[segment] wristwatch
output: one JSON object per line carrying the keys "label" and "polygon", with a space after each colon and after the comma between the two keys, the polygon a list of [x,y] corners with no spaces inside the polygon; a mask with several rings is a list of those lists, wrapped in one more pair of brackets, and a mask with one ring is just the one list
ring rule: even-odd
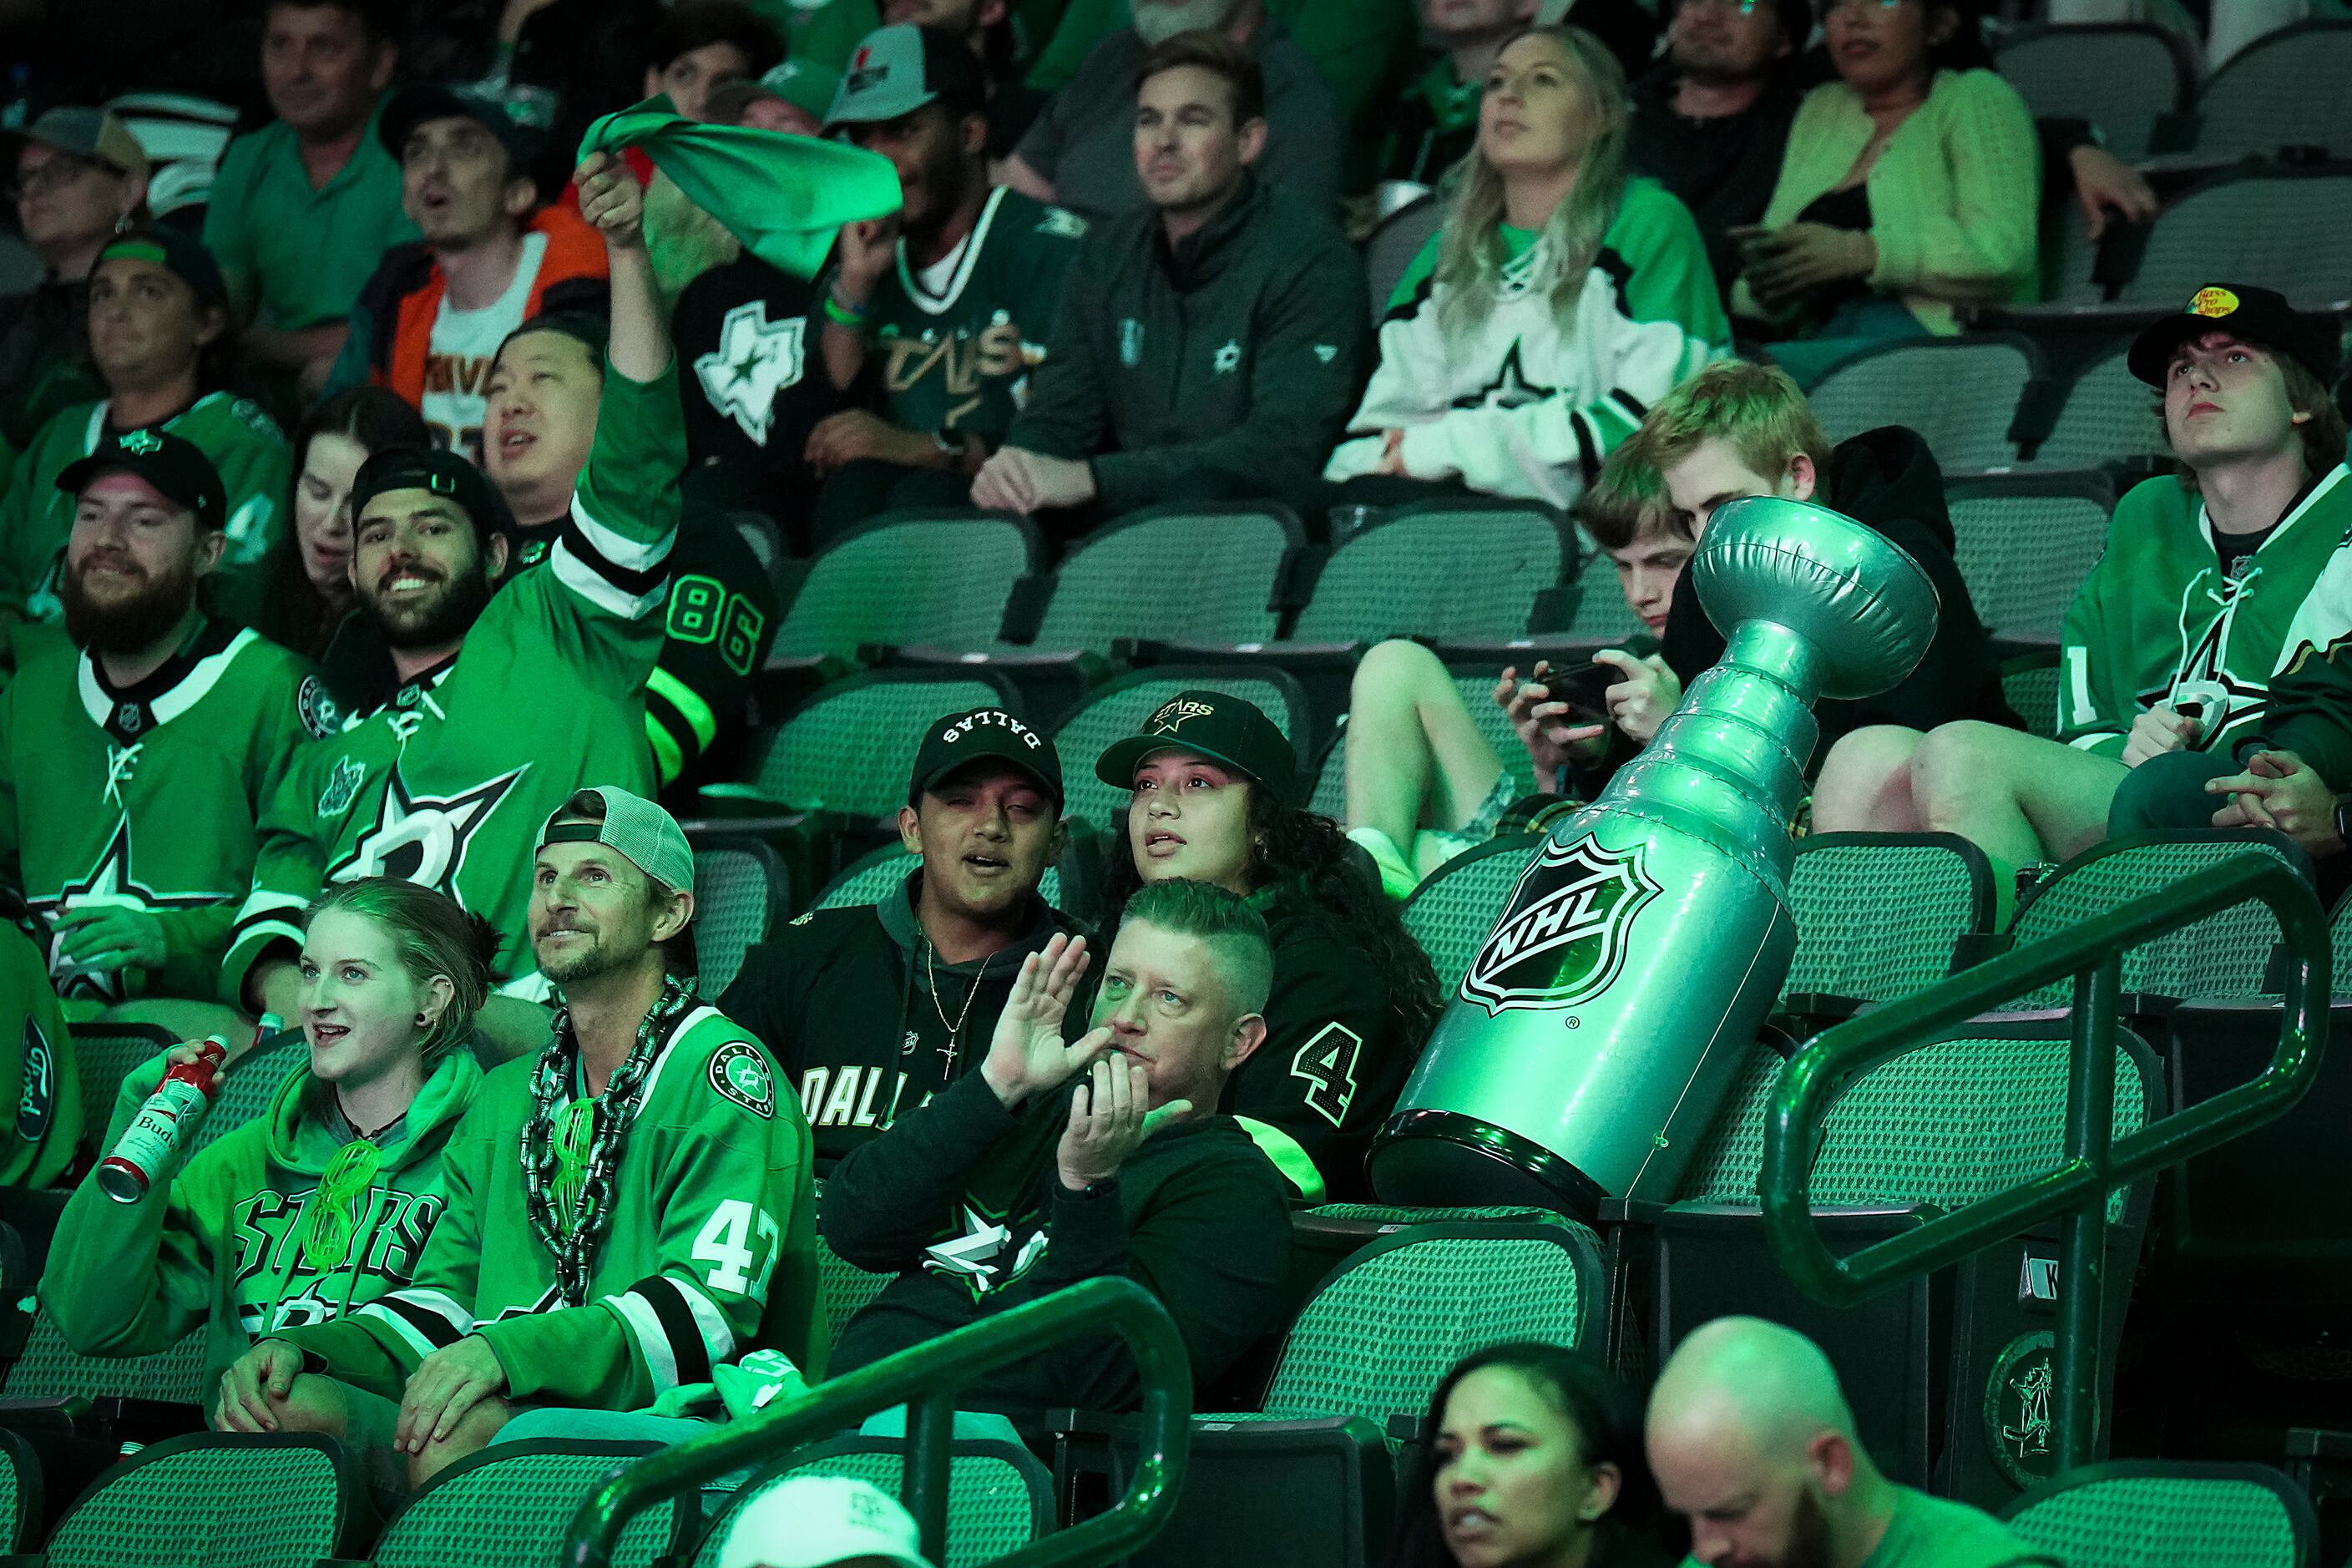
{"label": "wristwatch", "polygon": [[2352,849],[2352,794],[2336,795],[2334,817],[2335,831],[2341,846]]}
{"label": "wristwatch", "polygon": [[1082,1188],[1073,1188],[1064,1184],[1057,1171],[1055,1177],[1055,1184],[1063,1197],[1070,1201],[1091,1202],[1115,1193],[1117,1189],[1116,1177],[1089,1184]]}

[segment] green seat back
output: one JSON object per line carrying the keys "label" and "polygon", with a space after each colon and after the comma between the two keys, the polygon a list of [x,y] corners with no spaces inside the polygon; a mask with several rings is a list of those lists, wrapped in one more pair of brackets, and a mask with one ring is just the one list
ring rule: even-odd
{"label": "green seat back", "polygon": [[[2196,106],[2201,120],[2195,149],[2200,161],[2222,163],[2250,156],[2272,157],[2286,146],[2326,147],[2335,159],[2352,157],[2352,103],[2347,103],[2342,86],[2352,78],[2352,22],[2324,20],[2277,28],[2247,45],[2208,82]],[[2289,211],[2280,227],[2284,230],[2312,215]],[[2294,290],[2264,276],[2265,284],[2294,296]],[[2242,276],[2221,271],[2215,276]]]}
{"label": "green seat back", "polygon": [[157,1443],[109,1471],[60,1521],[46,1547],[47,1568],[302,1568],[338,1552],[346,1518],[348,1489],[325,1440],[245,1439],[205,1435]]}
{"label": "green seat back", "polygon": [[2054,739],[2058,731],[2061,672],[2055,658],[2036,654],[2005,661],[2000,677],[2004,698],[2011,709],[2024,721],[2029,732],[2043,739]]}
{"label": "green seat back", "polygon": [[72,1351],[45,1307],[37,1309],[17,1359],[8,1366],[0,1392],[12,1399],[44,1399],[73,1396],[135,1398],[185,1405],[205,1403],[205,1330],[200,1326],[163,1352],[139,1357],[88,1357]]}
{"label": "green seat back", "polygon": [[1293,545],[1287,521],[1272,513],[1218,509],[1193,511],[1171,506],[1126,520],[1078,542],[1055,573],[1055,587],[1031,646],[1040,650],[1108,652],[1116,638],[1129,637],[1211,645],[1267,642],[1275,637],[1278,616],[1272,605],[1281,568]]}
{"label": "green seat back", "polygon": [[1809,400],[1832,441],[1842,441],[1879,426],[1900,425],[1918,432],[1947,475],[2014,465],[2019,455],[2008,434],[2027,385],[2040,368],[2028,341],[2013,337],[1912,339],[1893,347],[1866,351],[1835,366],[1809,394]]}
{"label": "green seat back", "polygon": [[[371,1557],[375,1568],[505,1568],[516,1564],[555,1563],[579,1506],[597,1482],[655,1449],[655,1445],[533,1440],[493,1446],[476,1458],[449,1468],[425,1488],[387,1524]],[[670,1549],[675,1537],[674,1503],[665,1501],[636,1515],[624,1527],[612,1559],[615,1568],[647,1568]]]}
{"label": "green seat back", "polygon": [[1053,736],[1062,762],[1066,795],[1065,815],[1113,832],[1118,840],[1115,853],[1125,853],[1121,817],[1131,793],[1105,784],[1095,774],[1096,761],[1113,742],[1139,731],[1152,713],[1184,689],[1213,689],[1255,704],[1284,733],[1297,739],[1297,726],[1306,721],[1304,714],[1292,711],[1294,687],[1244,673],[1237,667],[1234,672],[1118,680],[1092,694],[1082,706],[1063,720]]}
{"label": "green seat back", "polygon": [[[2299,303],[2316,304],[2341,299],[2352,279],[2347,247],[2352,245],[2352,176],[2337,171],[2308,175],[2244,174],[2194,187],[2168,205],[2151,226],[2137,272],[2118,291],[2117,303],[2174,310],[2213,278],[2256,278]],[[2281,102],[2275,109],[2300,122],[2312,105]],[[2338,110],[2338,126],[2352,136],[2352,109]],[[2329,99],[2343,99],[2341,78],[2328,92]]]}
{"label": "green seat back", "polygon": [[819,1245],[820,1286],[828,1321],[835,1334],[886,1288],[896,1276],[868,1271],[843,1259],[828,1246]]}
{"label": "green seat back", "polygon": [[1969,494],[1963,491],[1949,498],[1949,510],[1957,539],[1956,561],[1981,624],[1994,635],[2056,641],[2072,602],[2104,550],[2110,507],[2086,486],[2082,493],[2053,489],[2045,493]]}
{"label": "green seat back", "polygon": [[[2300,1539],[2295,1515],[2282,1491],[2293,1484],[2273,1472],[2273,1483],[2217,1474],[2112,1474],[2070,1485],[2065,1476],[2011,1509],[2007,1523],[2015,1532],[2073,1568],[2171,1568],[2194,1563],[2201,1568],[2302,1568],[2309,1560],[2307,1540]],[[2181,1467],[2185,1469],[2258,1469],[2234,1467]],[[2119,1465],[2094,1467],[2095,1472],[2127,1468]]]}
{"label": "green seat back", "polygon": [[2072,384],[2052,431],[2036,451],[2035,468],[2083,468],[2168,450],[2155,390],[2130,374],[2125,352],[2120,349],[2083,370]]}
{"label": "green seat back", "polygon": [[1598,1246],[1585,1228],[1561,1218],[1554,1223],[1422,1226],[1398,1233],[1360,1251],[1318,1289],[1292,1325],[1263,1406],[1268,1417],[1364,1416],[1383,1426],[1391,1415],[1421,1412],[1445,1372],[1465,1354],[1500,1342],[1532,1338],[1575,1348],[1595,1329],[1600,1281]]}
{"label": "green seat back", "polygon": [[[2063,1154],[2069,1043],[2049,1031],[2013,1031],[2007,1035],[1948,1038],[1885,1064],[1852,1086],[1832,1109],[1813,1170],[1811,1198],[1817,1208],[1928,1204],[1949,1210],[1997,1194],[2058,1164]],[[1767,1119],[1783,1062],[1761,1046],[1751,1048],[1709,1133],[1681,1178],[1677,1202],[1757,1207]],[[2117,1051],[2113,1133],[2119,1140],[2145,1124],[2151,1092],[2129,1050]]]}
{"label": "green seat back", "polygon": [[1347,814],[1345,777],[1347,731],[1343,722],[1318,763],[1312,794],[1308,803],[1308,810],[1345,824]]}
{"label": "green seat back", "polygon": [[799,810],[827,810],[873,819],[889,816],[904,805],[914,760],[928,724],[948,715],[979,707],[1003,705],[1003,696],[992,683],[969,679],[897,680],[858,678],[819,690],[772,734],[763,749],[755,780],[761,793]]}
{"label": "green seat back", "polygon": [[[2295,866],[2296,861],[2274,841],[2249,836],[2214,834],[2110,841],[2061,868],[2021,903],[2011,925],[2018,948],[2096,917],[2242,853],[2270,854]],[[2280,939],[2276,919],[2265,905],[2251,901],[2232,907],[2127,952],[2122,956],[2120,990],[2174,997],[2242,997],[2263,994],[2270,952]],[[2042,987],[2011,1004],[2020,1008],[2060,1007],[2071,1004],[2074,984],[2070,978]]]}
{"label": "green seat back", "polygon": [[2100,127],[2109,149],[2118,158],[2136,163],[2146,154],[2156,120],[2180,107],[2189,75],[2187,55],[2178,36],[2157,25],[2027,27],[1995,50],[1996,69],[2036,113],[2083,118]]}
{"label": "green seat back", "polygon": [[1542,842],[1541,835],[1525,834],[1498,837],[1448,862],[1417,889],[1402,913],[1405,927],[1430,959],[1440,984],[1441,997],[1454,996],[1475,955],[1504,910],[1529,860]]}
{"label": "green seat back", "polygon": [[1614,562],[1589,537],[1584,542],[1588,552],[1577,575],[1577,593],[1569,635],[1580,641],[1612,643],[1646,634],[1647,628],[1626,599]]}
{"label": "green seat back", "polygon": [[1290,636],[1305,642],[1375,641],[1398,635],[1423,635],[1462,640],[1503,640],[1526,635],[1538,595],[1561,583],[1564,568],[1562,531],[1547,510],[1498,501],[1489,508],[1410,510],[1368,527],[1332,551]]}
{"label": "green seat back", "polygon": [[68,1029],[83,1107],[85,1140],[94,1147],[108,1132],[121,1083],[132,1069],[169,1049],[175,1041],[168,1031],[153,1026],[90,1023],[70,1025]]}
{"label": "green seat back", "polygon": [[[1052,1479],[1032,1456],[1004,1442],[959,1438],[950,1451],[946,1549],[941,1568],[975,1568],[1023,1548],[1053,1528]],[[904,1462],[896,1439],[845,1438],[806,1449],[741,1487],[707,1532],[694,1561],[695,1568],[717,1568],[735,1512],[775,1483],[795,1474],[838,1476],[865,1480],[891,1498],[901,1496]]]}
{"label": "green seat back", "polygon": [[1945,977],[1960,935],[1984,930],[1990,916],[1990,873],[1980,854],[1960,840],[1940,843],[1872,835],[1835,835],[1801,841],[1791,871],[1789,893],[1799,940],[1782,994],[1816,994],[1868,1001],[1891,1001],[1927,988]]}
{"label": "green seat back", "polygon": [[0,1431],[0,1555],[23,1551],[36,1534],[42,1507],[43,1483],[38,1458],[21,1436],[12,1431]]}
{"label": "green seat back", "polygon": [[247,1055],[218,1078],[215,1100],[189,1148],[190,1158],[227,1132],[266,1114],[290,1075],[307,1070],[309,1059],[308,1041],[298,1027],[283,1031]]}
{"label": "green seat back", "polygon": [[971,649],[988,647],[997,637],[1013,584],[1029,569],[1030,549],[1023,530],[1009,519],[977,517],[898,520],[846,536],[816,557],[777,631],[774,657],[851,656],[861,644],[919,645]]}
{"label": "green seat back", "polygon": [[706,846],[695,848],[695,946],[699,967],[698,991],[707,998],[716,1000],[735,978],[749,950],[767,938],[774,913],[787,894],[778,884],[774,861],[749,847]]}

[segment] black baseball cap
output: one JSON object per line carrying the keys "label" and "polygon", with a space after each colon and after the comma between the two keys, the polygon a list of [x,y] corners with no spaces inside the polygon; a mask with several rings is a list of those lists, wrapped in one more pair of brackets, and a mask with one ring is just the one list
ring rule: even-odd
{"label": "black baseball cap", "polygon": [[541,105],[529,98],[495,96],[474,86],[428,82],[412,85],[395,93],[379,115],[378,137],[396,163],[403,160],[408,138],[419,125],[435,119],[468,118],[484,126],[508,152],[513,174],[525,177],[547,143]]}
{"label": "black baseball cap", "polygon": [[910,806],[950,773],[981,760],[1000,760],[1030,775],[1051,794],[1058,809],[1065,796],[1060,758],[1053,741],[1001,708],[983,707],[943,717],[928,727],[914,764],[908,795]]}
{"label": "black baseball cap", "polygon": [[2162,388],[2173,353],[2184,342],[2212,331],[2224,331],[2297,362],[2324,384],[2333,379],[2337,361],[2334,329],[2318,318],[2295,310],[2278,291],[2244,284],[2213,283],[2198,289],[2179,314],[2165,317],[2143,330],[2132,342],[2126,361],[2132,375],[2148,384]]}
{"label": "black baseball cap", "polygon": [[216,531],[226,528],[227,514],[225,489],[215,468],[203,450],[188,440],[167,432],[142,428],[109,438],[89,454],[65,467],[55,482],[58,490],[78,496],[91,482],[112,474],[128,473],[140,478],[170,500],[192,512],[199,528]]}
{"label": "black baseball cap", "polygon": [[844,125],[895,120],[935,100],[955,116],[986,111],[988,92],[985,74],[969,44],[950,30],[896,24],[867,33],[854,52],[824,121],[828,133]]}
{"label": "black baseball cap", "polygon": [[394,446],[375,453],[362,465],[354,479],[350,499],[351,514],[356,524],[373,498],[394,490],[422,489],[450,498],[468,515],[483,542],[493,532],[511,534],[516,525],[505,500],[476,466],[457,452],[419,446]]}
{"label": "black baseball cap", "polygon": [[201,306],[226,310],[229,302],[226,283],[215,260],[196,237],[171,226],[159,226],[114,238],[100,250],[99,264],[113,258],[132,258],[160,266],[188,286]]}
{"label": "black baseball cap", "polygon": [[1096,766],[1098,779],[1118,789],[1132,789],[1137,767],[1152,752],[1173,748],[1186,750],[1234,769],[1269,791],[1281,805],[1290,805],[1297,773],[1297,755],[1290,741],[1260,709],[1246,700],[1213,689],[1189,689],[1180,693],[1153,712],[1139,733],[1115,742],[1103,752]]}

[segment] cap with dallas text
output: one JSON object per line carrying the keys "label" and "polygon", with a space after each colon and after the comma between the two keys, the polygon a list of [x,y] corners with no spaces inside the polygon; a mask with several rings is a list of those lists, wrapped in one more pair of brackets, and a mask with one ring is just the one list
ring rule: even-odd
{"label": "cap with dallas text", "polygon": [[950,774],[982,760],[1002,761],[1028,774],[1050,793],[1058,809],[1065,796],[1061,762],[1053,741],[1002,708],[983,707],[941,717],[928,727],[918,752],[909,784],[908,800],[910,806]]}
{"label": "cap with dallas text", "polygon": [[1290,805],[1299,767],[1296,749],[1280,729],[1255,703],[1212,689],[1182,691],[1153,711],[1139,732],[1115,742],[1103,752],[1096,767],[1098,779],[1118,789],[1132,789],[1137,769],[1152,752],[1182,749],[1236,770],[1269,791],[1281,805]]}
{"label": "cap with dallas text", "polygon": [[2295,310],[2282,294],[2271,289],[2244,284],[2213,283],[2197,289],[2180,312],[2159,319],[2138,333],[2127,352],[2126,367],[2137,379],[2160,389],[2165,384],[2172,357],[2179,346],[2210,331],[2222,331],[2297,362],[2323,384],[2332,381],[2337,361],[2334,329],[2321,319]]}

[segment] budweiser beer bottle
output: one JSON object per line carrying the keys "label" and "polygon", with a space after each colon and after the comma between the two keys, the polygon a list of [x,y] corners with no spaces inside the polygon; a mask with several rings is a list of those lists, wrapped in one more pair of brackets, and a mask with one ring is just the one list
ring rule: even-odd
{"label": "budweiser beer bottle", "polygon": [[94,1177],[103,1193],[119,1203],[136,1203],[148,1192],[160,1173],[184,1150],[194,1126],[214,1098],[217,1074],[228,1047],[225,1038],[215,1034],[200,1044],[196,1061],[173,1064],[108,1157],[98,1167]]}

